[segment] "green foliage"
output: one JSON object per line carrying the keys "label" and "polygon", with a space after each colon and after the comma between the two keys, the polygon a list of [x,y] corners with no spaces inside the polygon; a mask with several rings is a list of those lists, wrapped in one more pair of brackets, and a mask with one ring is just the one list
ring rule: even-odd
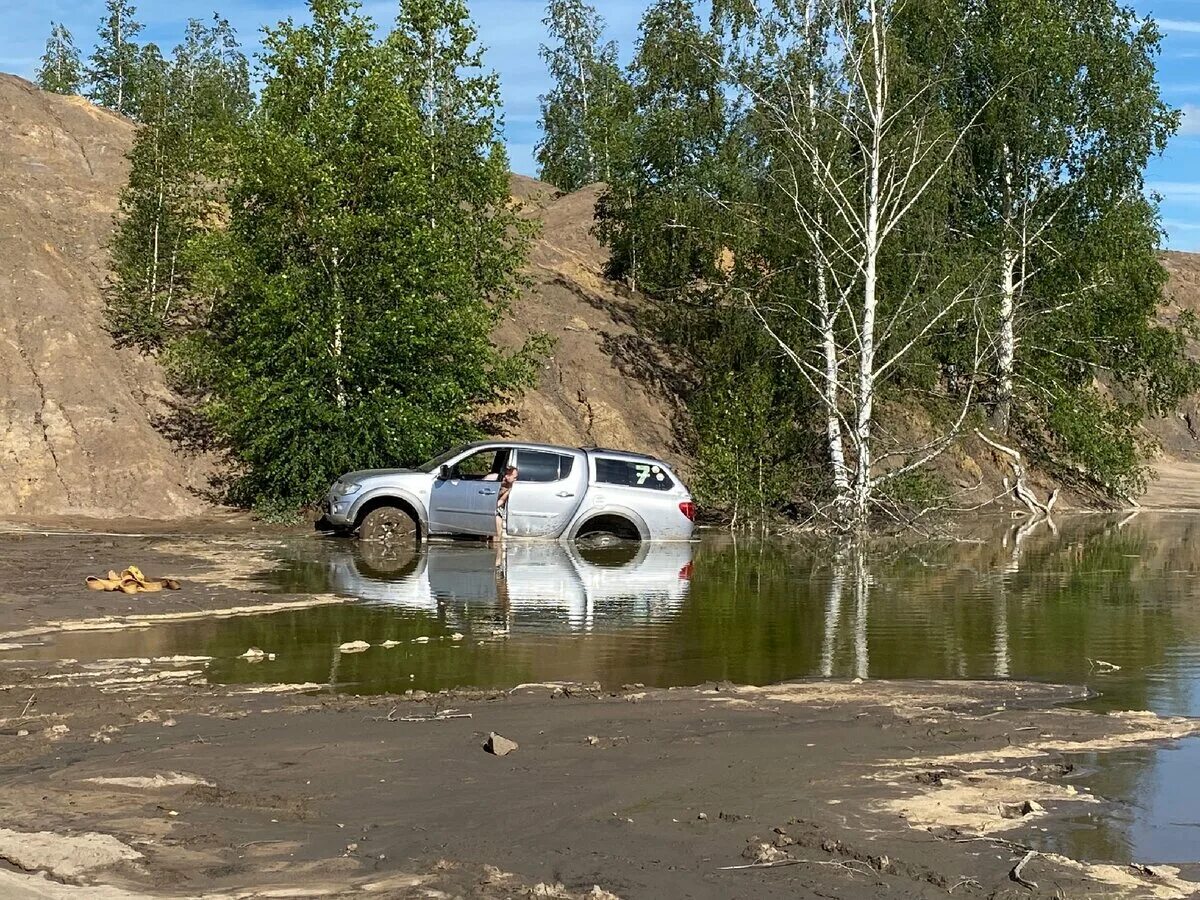
{"label": "green foliage", "polygon": [[61,94],[78,94],[83,83],[84,72],[80,54],[75,45],[70,31],[62,23],[53,23],[41,64],[35,75],[38,86],[44,90]]}
{"label": "green foliage", "polygon": [[[1162,101],[1153,64],[1160,45],[1156,26],[1113,0],[992,0],[964,3],[966,37],[957,97],[959,116],[976,107],[983,109],[966,142],[964,189],[958,195],[959,214],[999,285],[1006,252],[1015,257],[1013,394],[1014,415],[1040,424],[1026,433],[1049,464],[1085,470],[1096,483],[1117,494],[1135,492],[1144,479],[1143,454],[1133,422],[1146,413],[1162,414],[1200,384],[1196,367],[1184,358],[1182,332],[1155,324],[1166,276],[1157,254],[1161,234],[1154,205],[1143,197],[1145,166],[1178,127],[1178,114]],[[1096,391],[1101,378],[1124,397],[1117,405]]]}
{"label": "green foliage", "polygon": [[175,367],[209,392],[204,410],[241,469],[232,498],[255,505],[308,502],[346,469],[412,463],[474,433],[475,407],[502,397],[532,378],[531,348],[506,357],[490,344],[491,330],[516,287],[529,229],[510,207],[507,162],[498,133],[496,76],[483,70],[463,3],[423,0],[404,3],[394,32],[377,42],[373,23],[349,0],[311,0],[312,24],[283,23],[264,32],[261,103],[237,147],[229,193],[229,227],[209,257],[223,266],[211,279],[221,285],[208,327],[177,348]]}
{"label": "green foliage", "polygon": [[658,0],[645,12],[630,74],[636,111],[627,160],[611,179],[610,188],[597,206],[598,232],[612,252],[610,274],[660,297],[682,290],[698,278],[713,276],[723,244],[721,217],[715,215],[713,198],[728,195],[725,183],[736,171],[736,157],[728,153],[728,113],[722,78],[722,48],[718,35],[704,28],[689,0]]}
{"label": "green foliage", "polygon": [[1149,473],[1146,458],[1154,443],[1140,432],[1142,409],[1138,404],[1116,402],[1088,386],[1060,396],[1037,411],[1045,418],[1021,420],[1017,428],[1027,444],[1041,456],[1041,462],[1063,481],[1085,488],[1095,489],[1110,497],[1120,498],[1135,497],[1145,489]]}
{"label": "green foliage", "polygon": [[795,498],[797,485],[802,479],[811,437],[797,431],[794,420],[780,415],[781,403],[777,373],[772,356],[763,352],[754,362],[749,360],[729,370],[718,369],[697,389],[690,406],[698,439],[697,454],[697,474],[692,486],[704,507],[727,510],[732,523],[751,522],[762,524]]}
{"label": "green foliage", "polygon": [[139,48],[135,40],[144,27],[134,18],[136,10],[127,0],[106,0],[106,12],[98,31],[99,40],[90,59],[91,65],[88,71],[90,86],[87,97],[92,101],[122,114],[132,116],[136,113],[138,104],[136,82],[138,78]]}
{"label": "green foliage", "polygon": [[[1200,385],[1196,367],[1183,353],[1188,323],[1172,328],[1155,323],[1166,275],[1156,255],[1161,233],[1155,203],[1144,197],[1143,172],[1178,126],[1178,114],[1163,103],[1155,77],[1158,29],[1112,0],[917,0],[883,6],[890,116],[880,153],[887,166],[912,166],[906,185],[928,183],[873,262],[878,292],[873,360],[890,360],[869,391],[873,399],[919,401],[930,411],[957,409],[977,394],[1009,417],[1041,464],[1112,494],[1134,493],[1143,482],[1145,453],[1135,423],[1145,413],[1163,413]],[[696,363],[696,386],[690,397],[701,469],[697,484],[710,503],[784,505],[798,493],[816,504],[829,495],[832,465],[822,440],[829,408],[820,403],[824,364],[836,365],[846,393],[835,408],[845,437],[862,360],[861,315],[837,313],[829,294],[860,291],[866,274],[845,209],[855,206],[821,193],[837,182],[851,198],[865,189],[862,161],[871,143],[855,73],[834,63],[845,40],[870,50],[868,28],[846,35],[830,25],[855,5],[715,2],[708,31],[685,0],[660,0],[647,11],[630,74],[636,111],[629,153],[598,208],[598,233],[612,251],[612,271],[660,301],[659,332]],[[891,480],[885,502],[907,507],[941,495],[916,472]],[[877,428],[875,466],[899,466],[921,456],[898,435]],[[1014,359],[1006,377],[1001,346],[1003,271],[1011,260]],[[773,460],[783,473],[776,488],[755,494],[752,460]],[[823,343],[836,347],[832,364]]]}
{"label": "green foliage", "polygon": [[951,490],[945,480],[932,471],[917,469],[898,476],[884,483],[883,494],[880,501],[884,506],[900,512],[902,522],[907,522],[910,517],[918,517],[932,510],[944,508],[951,500]]}
{"label": "green foliage", "polygon": [[106,292],[108,323],[118,344],[138,346],[145,351],[160,351],[173,338],[204,324],[215,292],[228,276],[227,262],[219,258],[221,239],[213,231],[225,216],[224,186],[229,176],[233,140],[251,109],[247,62],[227,21],[215,16],[211,26],[191,19],[183,42],[176,47],[171,62],[164,61],[152,43],[141,50],[136,93],[141,121],[130,156],[130,179],[122,192],[116,232],[111,247],[111,276]]}
{"label": "green foliage", "polygon": [[631,88],[618,66],[616,44],[602,41],[604,22],[593,7],[579,0],[549,0],[544,23],[554,46],[541,45],[540,53],[555,84],[549,93],[540,97],[542,138],[535,150],[541,178],[568,192],[592,183],[611,180],[615,171],[622,171],[629,147],[633,99]]}

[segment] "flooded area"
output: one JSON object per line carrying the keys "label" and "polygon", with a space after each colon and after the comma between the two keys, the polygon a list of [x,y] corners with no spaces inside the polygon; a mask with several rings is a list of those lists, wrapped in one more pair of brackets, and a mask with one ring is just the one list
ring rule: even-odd
{"label": "flooded area", "polygon": [[[55,630],[0,653],[0,661],[94,664],[103,660],[178,657],[199,660],[208,683],[227,685],[313,685],[335,695],[430,692],[451,688],[509,689],[521,684],[568,681],[626,690],[722,682],[760,686],[790,679],[951,679],[1037,681],[1085,685],[1091,695],[1079,705],[1092,711],[1149,710],[1164,716],[1200,717],[1200,516],[1143,515],[1134,517],[1078,517],[1030,530],[993,521],[950,539],[897,543],[866,552],[711,533],[698,542],[580,548],[552,543],[514,542],[499,550],[475,543],[433,542],[419,551],[384,555],[346,539],[299,536],[266,542],[267,564],[238,570],[246,583],[284,598],[331,595],[344,601],[254,615],[188,618],[104,631]],[[1103,754],[1075,754],[1064,782],[1105,801],[1103,807],[1065,809],[1056,829],[1030,823],[1015,833],[1027,845],[1085,860],[1190,864],[1200,860],[1200,740],[1188,739],[1177,744]],[[236,541],[224,541],[223,552],[237,553]],[[262,658],[245,658],[250,647],[263,651]]]}
{"label": "flooded area", "polygon": [[[1099,695],[1088,704],[1094,709],[1147,709],[1165,715],[1200,715],[1200,518],[1145,515],[1132,520],[1083,517],[1023,535],[1014,527],[981,526],[963,539],[904,544],[867,553],[713,535],[695,543],[668,543],[583,549],[551,542],[512,543],[498,551],[477,543],[431,543],[420,551],[392,555],[366,552],[354,540],[298,537],[270,548],[275,567],[244,574],[247,581],[287,595],[334,594],[351,602],[254,616],[189,620],[123,631],[51,633],[19,654],[47,660],[185,655],[211,657],[209,680],[230,683],[316,683],[355,694],[459,687],[508,688],[524,682],[569,681],[666,687],[717,681],[758,684],[805,677],[920,678],[1042,680],[1086,685]],[[251,646],[275,655],[274,660],[250,661],[239,658]],[[366,652],[338,652],[353,641],[372,645]]]}

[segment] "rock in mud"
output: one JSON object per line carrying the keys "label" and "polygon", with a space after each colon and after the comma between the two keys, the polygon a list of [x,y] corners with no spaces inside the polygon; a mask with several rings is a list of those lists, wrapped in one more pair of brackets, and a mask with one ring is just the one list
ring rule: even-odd
{"label": "rock in mud", "polygon": [[773,863],[790,857],[788,853],[769,843],[753,840],[747,846],[741,855],[754,863],[760,864]]}
{"label": "rock in mud", "polygon": [[773,842],[776,847],[781,848],[794,845],[798,842],[782,828],[777,827],[772,829],[775,836]]}
{"label": "rock in mud", "polygon": [[917,783],[934,786],[941,786],[945,778],[950,777],[950,773],[943,770],[922,772],[912,776]]}
{"label": "rock in mud", "polygon": [[484,750],[494,755],[502,757],[519,749],[519,744],[492,731],[489,735],[483,746]]}
{"label": "rock in mud", "polygon": [[1035,801],[1026,800],[1018,803],[1002,804],[999,807],[999,813],[1003,819],[1019,819],[1036,812],[1040,812],[1045,809]]}

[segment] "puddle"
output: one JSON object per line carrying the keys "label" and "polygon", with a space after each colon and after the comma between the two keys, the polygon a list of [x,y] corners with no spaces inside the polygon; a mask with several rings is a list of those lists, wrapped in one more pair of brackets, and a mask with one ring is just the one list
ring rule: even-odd
{"label": "puddle", "polygon": [[[455,687],[506,688],[525,682],[571,681],[669,686],[716,680],[761,684],[802,677],[1029,679],[1085,684],[1097,695],[1085,705],[1096,710],[1147,709],[1163,715],[1200,715],[1200,517],[1144,515],[1132,521],[1083,516],[1028,534],[1003,524],[980,525],[970,542],[927,544],[864,556],[714,535],[696,543],[581,549],[550,543],[513,543],[499,553],[481,544],[433,543],[419,552],[382,557],[344,539],[295,539],[271,548],[277,567],[246,576],[289,599],[312,594],[345,597],[347,602],[222,619],[196,618],[113,632],[63,632],[38,636],[39,644],[0,654],[5,658],[76,659],[81,667],[114,658],[212,657],[201,666],[208,681],[249,686],[313,684],[356,694]],[[1094,861],[1184,863],[1200,857],[1200,741],[1188,740],[1176,747],[1105,755],[1081,763],[1074,779],[1111,805],[1068,811],[1068,827],[1038,846]],[[359,653],[338,650],[359,640],[372,645]],[[275,657],[241,659],[251,646]]]}
{"label": "puddle", "polygon": [[1200,874],[1200,793],[1196,781],[1200,766],[1200,738],[1189,738],[1174,745],[1099,755],[1081,754],[1073,756],[1077,771],[1063,781],[1102,800],[1100,805],[1086,808],[1074,803],[1063,808],[1052,829],[1030,831],[1013,837],[1038,849],[1092,861],[1124,863],[1133,861],[1180,865],[1184,877],[1194,881]]}

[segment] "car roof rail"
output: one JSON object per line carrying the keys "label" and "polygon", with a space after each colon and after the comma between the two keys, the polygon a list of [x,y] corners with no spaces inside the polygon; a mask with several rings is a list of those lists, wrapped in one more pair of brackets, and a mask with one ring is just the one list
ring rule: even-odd
{"label": "car roof rail", "polygon": [[593,446],[580,448],[587,452],[594,453],[607,453],[660,461],[660,458],[649,454],[633,451],[612,448]]}

